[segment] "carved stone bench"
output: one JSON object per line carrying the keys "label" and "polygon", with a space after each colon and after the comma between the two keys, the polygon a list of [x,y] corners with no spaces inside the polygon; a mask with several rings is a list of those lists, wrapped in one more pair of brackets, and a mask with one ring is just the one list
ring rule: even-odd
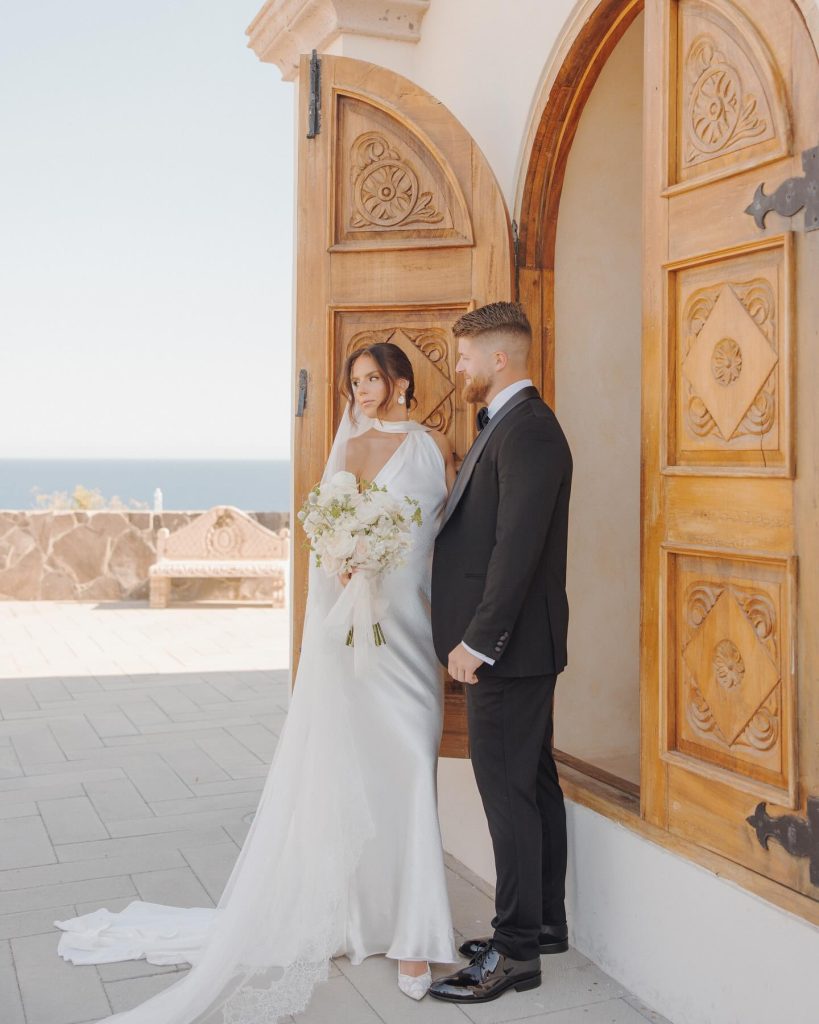
{"label": "carved stone bench", "polygon": [[169,601],[171,578],[235,578],[268,577],[274,580],[273,607],[285,607],[289,562],[289,530],[283,529],[276,533],[264,527],[247,514],[232,506],[215,506],[172,535],[165,526],[159,530],[157,536],[157,560],[149,569],[149,603],[152,608],[166,607]]}

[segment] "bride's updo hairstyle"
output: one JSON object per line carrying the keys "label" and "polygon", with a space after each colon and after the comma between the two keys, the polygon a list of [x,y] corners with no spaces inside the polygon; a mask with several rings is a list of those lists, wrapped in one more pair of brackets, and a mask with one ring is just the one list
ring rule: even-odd
{"label": "bride's updo hairstyle", "polygon": [[355,398],[351,379],[355,362],[363,355],[369,355],[377,364],[387,386],[387,396],[378,409],[379,416],[385,411],[396,393],[398,380],[403,379],[409,381],[405,394],[408,412],[417,401],[414,397],[414,373],[410,360],[399,346],[390,342],[381,342],[365,346],[355,350],[347,357],[341,376],[340,388],[342,395],[349,401],[351,418],[355,416]]}

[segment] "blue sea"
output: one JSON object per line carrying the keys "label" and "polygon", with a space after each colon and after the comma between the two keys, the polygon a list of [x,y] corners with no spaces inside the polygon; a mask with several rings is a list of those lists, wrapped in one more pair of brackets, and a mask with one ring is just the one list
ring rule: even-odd
{"label": "blue sea", "polygon": [[90,490],[98,490],[107,501],[116,495],[130,508],[130,499],[138,499],[152,509],[155,487],[162,490],[164,510],[200,510],[219,504],[230,504],[247,511],[273,512],[288,511],[290,506],[290,460],[237,460],[113,459],[0,459],[0,509],[38,509],[34,487],[38,493],[67,492],[70,497],[77,483]]}

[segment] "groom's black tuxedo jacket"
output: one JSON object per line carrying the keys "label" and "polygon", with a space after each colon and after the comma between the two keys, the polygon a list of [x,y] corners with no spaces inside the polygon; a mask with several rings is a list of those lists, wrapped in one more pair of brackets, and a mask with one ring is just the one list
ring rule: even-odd
{"label": "groom's black tuxedo jacket", "polygon": [[565,589],[568,514],[573,458],[556,416],[534,387],[526,387],[511,397],[488,422],[465,457],[443,515],[443,522],[434,549],[431,600],[433,635],[437,657],[446,667],[450,651],[462,641],[497,662],[494,666],[484,665],[476,673],[512,677],[558,674],[567,664],[568,603]]}

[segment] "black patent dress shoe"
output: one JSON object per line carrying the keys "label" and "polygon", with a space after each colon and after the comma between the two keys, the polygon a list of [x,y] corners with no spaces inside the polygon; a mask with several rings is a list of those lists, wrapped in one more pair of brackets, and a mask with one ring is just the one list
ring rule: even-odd
{"label": "black patent dress shoe", "polygon": [[490,944],[475,956],[469,964],[452,975],[434,981],[428,991],[431,996],[440,1000],[464,1003],[480,1003],[495,999],[511,988],[521,991],[537,988],[541,983],[540,957],[530,960],[517,960],[503,953]]}
{"label": "black patent dress shoe", "polygon": [[[539,951],[541,955],[547,955],[565,952],[569,950],[568,933],[568,927],[566,923],[557,925],[543,925],[539,937]],[[471,959],[484,949],[488,947],[492,938],[486,937],[478,939],[468,940],[459,947],[459,953],[467,959]]]}

